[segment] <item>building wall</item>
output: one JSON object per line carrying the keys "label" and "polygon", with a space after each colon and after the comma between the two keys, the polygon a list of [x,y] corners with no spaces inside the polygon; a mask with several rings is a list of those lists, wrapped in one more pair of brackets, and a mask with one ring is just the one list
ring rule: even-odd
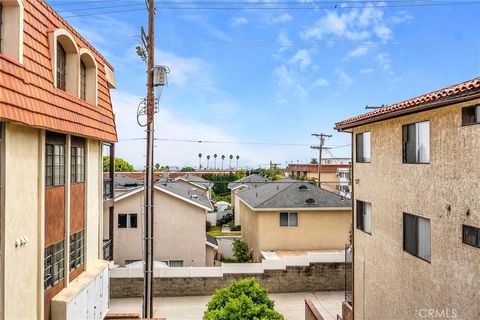
{"label": "building wall", "polygon": [[[43,274],[39,275],[40,265],[40,250],[42,246],[40,225],[41,221],[40,213],[42,212],[40,200],[42,192],[37,179],[41,166],[41,152],[39,148],[41,139],[40,130],[16,125],[9,123],[5,124],[5,167],[3,171],[5,175],[4,196],[5,214],[1,232],[4,239],[5,249],[3,257],[4,263],[4,273],[2,274],[5,293],[3,302],[5,319],[33,319],[40,318],[40,311],[37,306],[41,299],[39,287],[43,290]],[[25,235],[29,241],[24,245],[16,247],[15,241]]]}
{"label": "building wall", "polygon": [[[201,208],[176,198],[161,191],[155,190],[154,244],[154,257],[155,261],[172,260],[184,260],[184,266],[206,266],[205,234],[206,214],[205,210]],[[142,243],[143,223],[142,219],[144,192],[139,192],[115,203],[114,228],[114,257],[115,263],[124,265],[126,260],[143,260]],[[118,228],[118,217],[119,213],[138,213],[138,223],[137,228]]]}
{"label": "building wall", "polygon": [[205,266],[210,267],[216,266],[215,265],[215,257],[217,250],[216,250],[210,246],[206,245],[206,261]]}
{"label": "building wall", "polygon": [[[458,104],[450,106],[367,125],[354,129],[354,134],[371,130],[371,163],[354,163],[354,178],[360,181],[354,185],[355,199],[372,202],[372,236],[354,228],[354,319],[414,319],[420,317],[419,310],[430,309],[452,313],[453,308],[460,319],[474,319],[480,316],[480,254],[480,249],[462,243],[462,224],[480,227],[480,184],[480,165],[480,125],[461,126],[461,107],[467,104]],[[431,219],[431,264],[403,251],[403,211]],[[430,164],[402,164],[402,125],[425,120],[430,120]],[[471,216],[464,215],[464,208],[470,208]],[[451,205],[451,213],[445,209],[446,203]],[[467,105],[480,103],[479,99]]]}
{"label": "building wall", "polygon": [[249,247],[253,252],[253,257],[256,262],[261,260],[261,251],[287,251],[298,250],[302,251],[313,250],[343,250],[348,239],[348,233],[351,222],[351,210],[343,210],[329,211],[325,210],[307,211],[298,211],[298,227],[280,227],[279,211],[253,211],[241,201],[240,207],[242,211],[242,216],[246,216],[245,222],[242,226],[242,237]]}

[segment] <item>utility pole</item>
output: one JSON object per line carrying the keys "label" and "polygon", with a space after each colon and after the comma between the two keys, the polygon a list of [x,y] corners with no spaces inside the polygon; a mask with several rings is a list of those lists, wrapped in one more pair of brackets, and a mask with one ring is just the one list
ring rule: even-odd
{"label": "utility pole", "polygon": [[146,130],[147,134],[146,151],[146,169],[145,192],[145,216],[144,245],[145,249],[144,266],[144,282],[143,305],[143,318],[148,319],[153,318],[153,233],[154,217],[153,213],[154,203],[153,172],[154,127],[154,109],[155,107],[154,86],[154,17],[155,13],[154,0],[148,0],[147,6],[148,12],[148,37],[147,50],[148,54],[147,69],[147,125]]}
{"label": "utility pole", "polygon": [[310,134],[319,139],[319,145],[311,146],[311,149],[318,149],[319,151],[318,163],[317,172],[318,178],[317,182],[317,186],[320,188],[321,187],[321,183],[320,179],[321,175],[321,169],[320,171],[321,166],[322,156],[322,150],[325,149],[329,149],[328,147],[324,147],[325,138],[329,138],[333,136],[322,133],[319,134],[317,133]]}

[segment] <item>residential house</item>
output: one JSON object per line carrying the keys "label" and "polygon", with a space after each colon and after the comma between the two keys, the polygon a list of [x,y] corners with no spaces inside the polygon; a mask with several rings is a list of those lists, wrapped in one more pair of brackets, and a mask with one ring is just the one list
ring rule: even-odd
{"label": "residential house", "polygon": [[[214,266],[215,244],[207,240],[206,229],[207,212],[213,209],[210,201],[202,191],[174,181],[164,179],[156,182],[154,186],[154,260],[162,261],[173,267],[186,267],[193,266],[197,267]],[[114,227],[114,250],[113,257],[116,264],[123,265],[129,264],[143,259],[143,239],[144,227],[143,223],[144,201],[144,188],[143,183],[115,196],[114,217],[112,223]],[[130,183],[131,179],[123,179],[118,177],[116,190],[121,189],[120,182]]]}
{"label": "residential house", "polygon": [[239,207],[239,201],[236,196],[240,191],[255,188],[266,183],[271,181],[269,179],[263,176],[256,174],[252,174],[242,178],[229,183],[227,187],[231,190],[231,203],[232,211],[234,215],[235,225],[241,225],[240,211],[234,209]]}
{"label": "residential house", "polygon": [[333,164],[337,164],[350,165],[352,159],[347,157],[333,157],[329,158],[322,158],[321,160],[321,164],[324,165]]}
{"label": "residential house", "polygon": [[0,319],[64,319],[74,315],[80,318],[102,318],[108,310],[108,262],[103,260],[102,239],[102,211],[104,203],[102,167],[103,142],[114,143],[117,138],[110,93],[115,84],[112,66],[87,41],[42,0],[1,0],[0,5],[0,220]]}
{"label": "residential house", "polygon": [[351,200],[334,193],[317,187],[311,184],[291,179],[283,179],[267,183],[261,186],[240,192],[236,195],[240,201],[238,209],[241,213],[242,237],[252,251],[253,259],[257,262],[261,261],[263,256],[262,252],[271,251],[282,251],[299,252],[322,250],[343,250],[348,239],[348,235],[351,222]]}
{"label": "residential house", "polygon": [[207,180],[200,176],[193,174],[186,174],[175,178],[176,183],[177,182],[183,185],[188,188],[196,188],[201,191],[203,191],[208,198],[211,199],[211,190],[213,186],[213,184],[211,181]]}
{"label": "residential house", "polygon": [[353,166],[354,194],[353,235],[353,300],[346,303],[344,318],[348,317],[352,305],[355,319],[398,319],[443,318],[478,319],[480,315],[480,262],[480,165],[480,77],[413,98],[337,123],[337,130],[351,133],[355,159]]}

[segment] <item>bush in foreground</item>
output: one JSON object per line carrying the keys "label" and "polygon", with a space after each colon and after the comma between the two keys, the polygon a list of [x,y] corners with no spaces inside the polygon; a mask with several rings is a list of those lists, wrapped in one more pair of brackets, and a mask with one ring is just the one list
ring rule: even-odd
{"label": "bush in foreground", "polygon": [[268,297],[266,289],[261,287],[258,282],[251,278],[233,282],[230,286],[216,291],[212,298],[207,305],[207,310],[204,314],[204,320],[268,320],[284,320],[283,316],[274,309],[274,302]]}

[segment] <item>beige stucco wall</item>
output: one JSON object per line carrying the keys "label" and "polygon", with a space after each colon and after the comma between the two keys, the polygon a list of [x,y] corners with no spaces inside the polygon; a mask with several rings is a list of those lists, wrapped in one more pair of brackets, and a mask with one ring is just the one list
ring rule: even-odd
{"label": "beige stucco wall", "polygon": [[[206,210],[160,191],[155,190],[154,231],[154,260],[158,261],[167,260],[184,260],[184,266],[206,266],[205,234]],[[123,265],[126,260],[141,260],[143,256],[142,249],[142,241],[143,223],[142,219],[144,198],[144,192],[139,192],[135,194],[116,202],[114,208],[114,255],[115,263]],[[118,228],[118,215],[122,213],[138,213],[138,228]]]}
{"label": "beige stucco wall", "polygon": [[302,251],[309,250],[344,250],[348,237],[348,232],[351,221],[351,210],[327,210],[293,211],[298,213],[298,227],[280,227],[279,211],[253,211],[241,201],[240,207],[242,211],[242,217],[246,216],[245,223],[242,227],[242,236],[245,241],[253,251],[254,260],[260,261],[261,257],[260,251],[265,251],[269,250],[276,251],[285,250],[289,251],[298,250]]}
{"label": "beige stucco wall", "polygon": [[208,245],[206,245],[206,265],[204,266],[211,267],[216,266],[214,265],[215,259],[215,255],[217,251],[212,247]]}
{"label": "beige stucco wall", "polygon": [[[355,319],[419,319],[423,309],[433,309],[451,313],[454,308],[458,319],[479,319],[480,310],[480,249],[462,243],[461,224],[480,227],[480,147],[480,125],[461,126],[461,104],[363,126],[355,129],[354,133],[371,131],[371,163],[354,163],[354,180],[359,178],[359,183],[354,185],[354,198],[372,203],[372,236],[355,229],[354,236],[355,245],[354,262],[354,307]],[[403,212],[419,215],[431,219],[431,264],[403,251]],[[402,164],[402,124],[430,120],[430,164]],[[472,214],[468,217],[464,213],[464,208],[470,208]],[[445,209],[445,204],[451,204],[451,213]]]}
{"label": "beige stucco wall", "polygon": [[[39,174],[40,166],[39,159],[43,159],[39,149],[41,138],[41,130],[5,123],[5,167],[3,171],[5,178],[4,198],[5,214],[1,227],[1,233],[4,238],[5,250],[5,255],[1,257],[4,261],[5,268],[2,275],[5,290],[4,301],[4,319],[38,319],[38,304],[40,300],[38,287],[43,284],[39,275],[40,263],[39,240],[41,244],[40,223],[40,204],[39,199],[41,192],[37,179]],[[25,235],[29,241],[24,245],[15,247],[15,240]]]}

